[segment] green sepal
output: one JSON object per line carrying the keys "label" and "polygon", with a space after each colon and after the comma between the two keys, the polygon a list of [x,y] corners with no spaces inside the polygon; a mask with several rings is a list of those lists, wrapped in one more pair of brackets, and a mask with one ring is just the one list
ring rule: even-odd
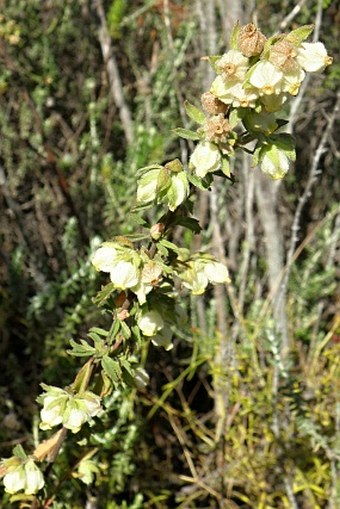
{"label": "green sepal", "polygon": [[17,444],[13,449],[12,451],[14,456],[18,458],[23,460],[27,459],[27,455],[24,450],[21,444]]}
{"label": "green sepal", "polygon": [[171,130],[180,137],[182,138],[191,140],[196,141],[200,139],[200,136],[194,131],[188,129],[182,128],[176,128]]}
{"label": "green sepal", "polygon": [[230,48],[233,50],[238,50],[238,39],[240,31],[240,24],[238,20],[234,25],[232,29],[230,40]]}
{"label": "green sepal", "polygon": [[227,178],[231,178],[230,163],[228,158],[226,157],[222,157],[222,161],[221,170],[223,173]]}
{"label": "green sepal", "polygon": [[[209,188],[212,181],[212,177],[210,177],[210,175],[206,176],[204,179],[198,177],[192,173],[187,172],[187,175],[189,182],[196,187],[202,190],[206,190]],[[211,178],[207,179],[208,176]]]}
{"label": "green sepal", "polygon": [[204,113],[195,106],[188,101],[185,101],[184,104],[185,109],[188,116],[195,122],[201,125],[204,123],[206,118]]}
{"label": "green sepal", "polygon": [[291,31],[286,37],[285,40],[286,40],[292,43],[293,45],[298,46],[305,40],[306,40],[313,31],[314,29],[314,24],[309,24],[311,25],[304,25],[296,29]]}
{"label": "green sepal", "polygon": [[93,365],[92,358],[85,363],[77,374],[75,379],[72,385],[72,389],[76,392],[80,392],[86,390],[92,375],[93,367]]}

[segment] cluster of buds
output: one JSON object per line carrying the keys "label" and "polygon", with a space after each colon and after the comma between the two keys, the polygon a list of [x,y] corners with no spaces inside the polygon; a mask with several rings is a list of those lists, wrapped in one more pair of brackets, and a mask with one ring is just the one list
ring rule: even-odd
{"label": "cluster of buds", "polygon": [[43,475],[40,469],[35,463],[34,458],[25,456],[25,453],[20,451],[19,454],[13,455],[12,457],[2,460],[0,464],[0,474],[3,478],[3,482],[6,493],[13,494],[23,491],[27,495],[33,495],[43,488],[44,484],[45,484]]}
{"label": "cluster of buds", "polygon": [[62,424],[65,428],[70,429],[73,433],[77,433],[86,422],[91,422],[93,418],[101,411],[101,402],[100,397],[90,391],[82,391],[75,394],[60,388],[41,384],[45,392],[36,399],[43,407],[40,414],[41,418],[40,428],[43,430],[48,430],[55,426]]}

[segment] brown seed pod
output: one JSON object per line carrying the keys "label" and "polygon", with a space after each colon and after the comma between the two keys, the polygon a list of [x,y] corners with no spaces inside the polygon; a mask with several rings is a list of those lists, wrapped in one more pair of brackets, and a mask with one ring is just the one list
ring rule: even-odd
{"label": "brown seed pod", "polygon": [[269,61],[277,67],[282,70],[289,73],[299,70],[299,65],[295,59],[297,55],[297,50],[293,44],[286,40],[283,40],[278,42],[273,45],[270,51]]}
{"label": "brown seed pod", "polygon": [[201,103],[203,108],[205,112],[209,114],[216,115],[220,113],[224,113],[228,110],[228,105],[225,104],[216,97],[210,92],[209,91],[204,93],[201,97]]}
{"label": "brown seed pod", "polygon": [[251,23],[241,27],[238,39],[238,48],[244,56],[249,57],[253,56],[258,55],[262,52],[265,43],[267,39],[257,28],[255,24]]}

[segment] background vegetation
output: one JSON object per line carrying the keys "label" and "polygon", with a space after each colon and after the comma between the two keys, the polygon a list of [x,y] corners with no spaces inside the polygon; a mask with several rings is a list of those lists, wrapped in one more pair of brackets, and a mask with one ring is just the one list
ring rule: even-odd
{"label": "background vegetation", "polygon": [[[0,304],[1,456],[9,456],[14,444],[34,445],[38,439],[36,398],[40,382],[63,386],[73,378],[76,361],[65,353],[70,339],[84,336],[89,327],[105,325],[105,318],[91,300],[103,281],[90,265],[90,255],[101,240],[136,230],[129,213],[133,205],[137,168],[153,162],[164,162],[180,154],[185,161],[189,147],[168,130],[180,125],[191,126],[183,111],[184,98],[196,103],[209,85],[211,76],[202,55],[224,53],[234,20],[257,22],[264,33],[289,30],[301,24],[316,23],[316,34],[334,57],[334,64],[322,75],[312,76],[287,113],[297,141],[297,163],[283,183],[273,183],[251,168],[246,155],[235,162],[235,185],[220,184],[217,191],[197,196],[196,215],[205,227],[203,235],[182,238],[180,229],[173,235],[186,246],[204,247],[228,264],[233,282],[189,303],[191,321],[179,335],[171,353],[152,348],[144,355],[151,381],[146,390],[118,389],[112,397],[112,413],[96,429],[91,441],[93,471],[86,484],[80,480],[78,448],[65,447],[54,468],[56,498],[51,508],[269,508],[335,509],[340,506],[340,376],[339,369],[340,321],[336,266],[339,257],[340,222],[339,150],[335,140],[340,69],[336,53],[340,22],[336,1],[245,0],[241,1],[101,0],[8,0],[0,2],[0,123],[1,127],[0,204]],[[1,506],[9,507],[5,495]],[[278,323],[283,337],[276,334]]]}

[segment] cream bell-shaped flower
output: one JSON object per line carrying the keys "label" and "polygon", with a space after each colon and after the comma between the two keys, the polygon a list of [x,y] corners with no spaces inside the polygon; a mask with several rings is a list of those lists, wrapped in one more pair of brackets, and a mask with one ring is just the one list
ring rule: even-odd
{"label": "cream bell-shaped flower", "polygon": [[173,332],[170,327],[166,324],[165,325],[155,336],[154,335],[151,339],[152,344],[157,347],[163,347],[166,351],[170,351],[173,347],[172,339],[173,337]]}
{"label": "cream bell-shaped flower", "polygon": [[203,178],[210,172],[216,171],[220,168],[222,159],[218,146],[212,143],[207,141],[203,141],[197,145],[195,149],[190,158],[190,163],[194,170],[197,176]]}
{"label": "cream bell-shaped flower", "polygon": [[249,79],[250,84],[258,90],[260,95],[266,95],[279,94],[282,90],[282,85],[283,73],[279,70],[271,63],[267,61],[263,62],[261,61],[255,65]]}
{"label": "cream bell-shaped flower", "polygon": [[236,81],[243,82],[245,76],[248,69],[248,58],[242,55],[242,53],[236,50],[231,50],[226,53],[222,55],[220,59],[216,61],[216,69],[218,73],[222,75],[222,78],[226,81]]}
{"label": "cream bell-shaped flower", "polygon": [[284,73],[283,89],[282,87],[283,92],[287,92],[291,95],[296,96],[298,93],[301,85],[306,75],[304,71],[300,68],[297,71],[289,73]]}
{"label": "cream bell-shaped flower", "polygon": [[142,203],[146,203],[152,201],[156,198],[156,194],[159,174],[160,174],[161,168],[156,168],[148,171],[143,175],[142,175],[138,181],[137,192],[137,201]]}
{"label": "cream bell-shaped flower", "polygon": [[131,288],[137,285],[139,281],[139,272],[134,263],[132,262],[122,260],[118,262],[111,268],[110,275],[111,282],[119,289],[124,289]]}
{"label": "cream bell-shaped flower", "polygon": [[216,96],[220,101],[226,104],[231,104],[236,107],[247,107],[254,108],[256,100],[258,96],[255,90],[249,89],[244,89],[242,83],[236,82],[224,83],[222,76],[217,76],[213,82],[210,90],[212,94]]}
{"label": "cream bell-shaped flower", "polygon": [[24,491],[26,495],[32,495],[36,493],[43,488],[44,484],[44,478],[42,473],[40,469],[35,464],[33,459],[29,459],[25,464],[24,468],[25,472],[26,480]]}
{"label": "cream bell-shaped flower", "polygon": [[97,249],[92,258],[92,263],[97,271],[111,272],[112,268],[115,262],[117,254],[117,249],[110,243],[104,243],[101,247]]}
{"label": "cream bell-shaped flower", "polygon": [[138,320],[137,324],[144,336],[151,337],[156,335],[158,331],[162,329],[164,325],[164,322],[159,312],[155,310],[151,310],[143,313]]}
{"label": "cream bell-shaped flower", "polygon": [[211,283],[222,283],[227,282],[230,280],[228,272],[226,266],[219,262],[214,261],[210,261],[204,264],[204,272],[207,277]]}
{"label": "cream bell-shaped flower", "polygon": [[290,160],[284,152],[280,150],[274,145],[265,153],[260,164],[261,171],[269,176],[274,179],[281,179],[285,176],[289,169],[290,164]]}
{"label": "cream bell-shaped flower", "polygon": [[298,49],[297,60],[300,65],[305,71],[310,72],[318,72],[324,70],[327,66],[331,64],[333,60],[332,57],[328,56],[327,51],[323,43],[319,42],[313,43],[302,43]]}

